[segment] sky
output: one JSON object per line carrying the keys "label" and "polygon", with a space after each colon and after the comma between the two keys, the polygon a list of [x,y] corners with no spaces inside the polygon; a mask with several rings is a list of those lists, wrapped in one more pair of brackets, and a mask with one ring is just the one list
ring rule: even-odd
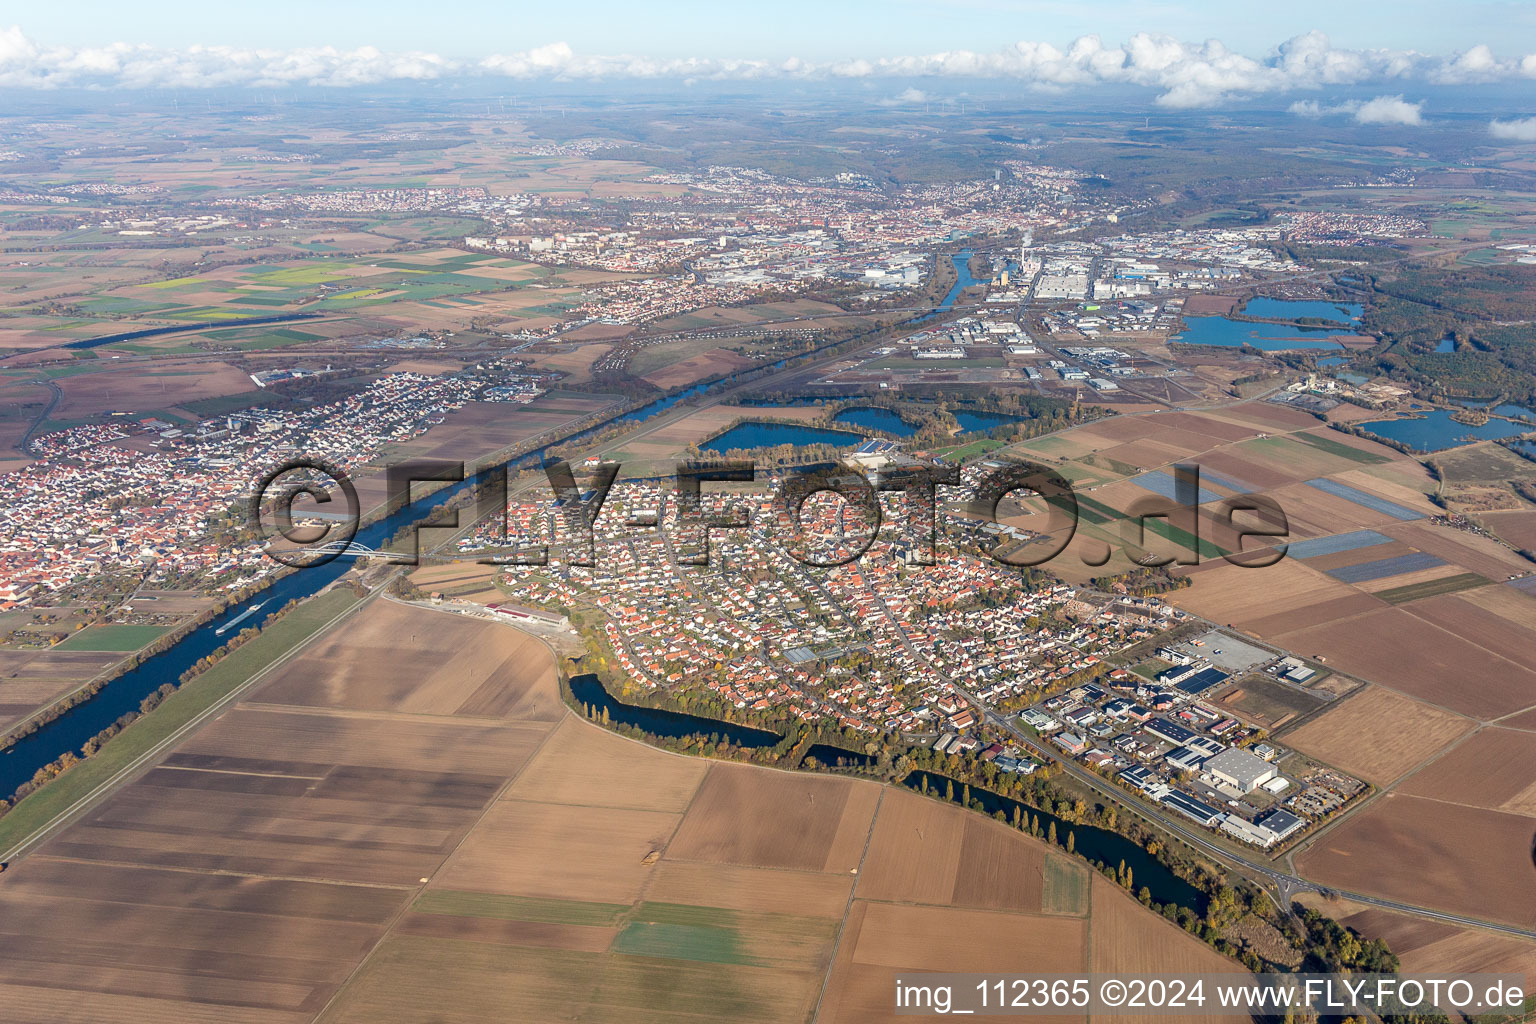
{"label": "sky", "polygon": [[452,57],[480,57],[491,52],[516,52],[562,41],[583,52],[673,58],[700,57],[779,60],[791,57],[820,61],[987,48],[1001,41],[1036,40],[1064,47],[1082,34],[1120,40],[1139,32],[1163,33],[1193,43],[1215,38],[1239,52],[1258,57],[1281,41],[1314,30],[1323,31],[1340,47],[1412,49],[1435,54],[1485,43],[1514,56],[1536,51],[1536,5],[1527,0],[1457,3],[1440,0],[1286,0],[1282,3],[1210,2],[1087,2],[1020,0],[780,0],[759,3],[650,0],[644,3],[588,0],[579,3],[461,0],[438,4],[392,0],[277,0],[235,4],[166,0],[137,3],[74,0],[12,8],[25,32],[45,45],[79,47],[125,42],[180,48],[202,44],[265,48],[373,46],[381,50],[426,50]]}
{"label": "sky", "polygon": [[1505,89],[1516,97],[1515,114],[1536,115],[1536,1],[1483,0],[1460,5],[1422,0],[1292,0],[1264,3],[972,0],[781,0],[771,3],[582,0],[578,3],[460,0],[437,4],[342,0],[267,0],[254,4],[153,0],[146,5],[78,1],[27,6],[24,23],[0,24],[0,107],[6,89],[42,91],[64,89],[340,88],[471,81],[496,89],[520,83],[787,82],[812,90],[820,83],[862,84],[883,103],[915,103],[957,93],[966,81],[987,80],[1019,94],[1075,98],[1095,89],[1140,90],[1153,104],[1172,109],[1220,108],[1261,101],[1312,118],[1353,118],[1361,123],[1423,124],[1426,97],[1462,89],[1464,110],[1477,110],[1478,90]]}

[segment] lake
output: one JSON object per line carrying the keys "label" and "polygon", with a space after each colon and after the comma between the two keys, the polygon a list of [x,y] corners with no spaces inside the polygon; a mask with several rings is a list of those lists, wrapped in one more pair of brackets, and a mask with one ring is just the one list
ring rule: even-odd
{"label": "lake", "polygon": [[842,446],[853,446],[867,439],[861,434],[806,425],[748,420],[699,445],[700,450],[718,454],[733,450],[747,450],[781,445],[806,446],[816,444],[828,444]]}
{"label": "lake", "polygon": [[1341,344],[1327,336],[1340,332],[1335,329],[1278,324],[1235,321],[1223,316],[1197,316],[1184,318],[1185,330],[1169,339],[1189,344],[1237,348],[1246,344],[1264,351],[1278,351],[1306,348],[1342,348]]}
{"label": "lake", "polygon": [[833,417],[832,422],[881,431],[898,437],[909,437],[917,432],[917,428],[903,420],[898,414],[888,409],[876,407],[852,407],[841,411]]}
{"label": "lake", "polygon": [[1485,409],[1491,413],[1509,417],[1536,421],[1536,411],[1517,404],[1506,403],[1490,408],[1488,402],[1465,399],[1454,399],[1455,403],[1465,408],[1480,409]]}
{"label": "lake", "polygon": [[778,733],[691,714],[628,704],[619,701],[608,692],[596,675],[588,673],[571,677],[569,683],[572,693],[578,702],[596,708],[599,713],[606,710],[612,723],[637,727],[653,735],[675,739],[690,737],[718,735],[736,745],[749,748],[766,748],[776,746],[783,739]]}
{"label": "lake", "polygon": [[1244,315],[1270,319],[1297,320],[1305,318],[1328,320],[1346,325],[1359,320],[1363,314],[1363,306],[1359,304],[1339,303],[1323,300],[1285,300],[1266,298],[1252,298],[1239,310]]}
{"label": "lake", "polygon": [[1433,410],[1414,418],[1385,421],[1370,421],[1359,424],[1366,431],[1407,445],[1417,452],[1433,452],[1455,447],[1473,440],[1487,440],[1514,436],[1529,430],[1529,426],[1491,418],[1485,425],[1477,426],[1455,422],[1448,410]]}
{"label": "lake", "polygon": [[960,425],[962,432],[966,433],[990,431],[1005,426],[1024,421],[1023,417],[1014,416],[1006,414],[952,410],[952,414]]}
{"label": "lake", "polygon": [[[1205,894],[1189,882],[1175,874],[1138,844],[1115,832],[1095,826],[1069,823],[1048,813],[972,785],[970,792],[972,799],[979,801],[989,815],[1001,809],[1011,823],[1016,807],[1026,819],[1030,814],[1038,818],[1041,835],[1047,834],[1051,823],[1056,825],[1058,843],[1064,846],[1069,833],[1074,834],[1074,848],[1077,855],[1115,867],[1123,860],[1132,872],[1134,891],[1147,886],[1154,902],[1173,903],[1203,913],[1206,902]],[[962,784],[942,775],[916,770],[902,782],[907,788],[922,791],[925,783],[930,794],[943,796],[949,783],[953,785],[954,801],[958,803],[962,795]]]}

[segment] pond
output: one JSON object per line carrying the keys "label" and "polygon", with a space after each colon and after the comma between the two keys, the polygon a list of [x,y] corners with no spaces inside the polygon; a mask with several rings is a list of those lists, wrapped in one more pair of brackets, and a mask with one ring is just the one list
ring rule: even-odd
{"label": "pond", "polygon": [[1536,412],[1526,407],[1516,404],[1504,403],[1490,408],[1488,401],[1479,401],[1467,399],[1452,399],[1455,403],[1465,408],[1484,409],[1494,414],[1513,418],[1531,420],[1536,421]]}
{"label": "pond", "polygon": [[1328,320],[1345,325],[1360,319],[1363,314],[1363,306],[1359,304],[1336,302],[1324,300],[1285,300],[1266,298],[1252,298],[1239,311],[1245,315],[1270,319],[1298,320],[1305,318]]}
{"label": "pond", "polygon": [[569,681],[572,693],[578,702],[596,708],[598,713],[606,709],[612,723],[637,727],[653,735],[675,739],[688,737],[717,735],[741,747],[754,748],[768,748],[777,745],[783,739],[777,733],[696,715],[623,703],[614,698],[606,689],[596,675],[588,673],[574,676]]}
{"label": "pond", "polygon": [[1529,430],[1529,426],[1503,420],[1491,419],[1480,427],[1453,421],[1448,410],[1434,410],[1413,418],[1364,422],[1359,425],[1370,433],[1402,443],[1419,452],[1434,452],[1458,446],[1474,440],[1487,440],[1514,436]]}
{"label": "pond", "polygon": [[1455,350],[1455,341],[1454,334],[1448,334],[1438,342],[1433,352],[1441,354],[1453,353]]}
{"label": "pond", "polygon": [[898,414],[888,409],[876,407],[852,407],[841,411],[833,417],[832,422],[881,431],[898,437],[909,437],[917,432],[917,428],[903,420]]}
{"label": "pond", "polygon": [[1317,364],[1321,368],[1348,364],[1349,358],[1341,356],[1329,356],[1318,359]]}
{"label": "pond", "polygon": [[870,755],[827,744],[816,743],[810,746],[805,753],[805,758],[814,758],[819,764],[829,767],[868,767],[876,764],[876,758]]}
{"label": "pond", "polygon": [[956,409],[953,414],[964,433],[985,432],[1023,421],[1023,417],[999,413],[975,412]]}
{"label": "pond", "polygon": [[[1075,854],[1116,867],[1122,860],[1132,872],[1135,892],[1144,886],[1149,889],[1153,900],[1160,903],[1174,903],[1202,913],[1206,902],[1206,895],[1189,882],[1175,874],[1138,844],[1115,832],[1095,826],[1069,823],[1048,813],[972,785],[970,797],[980,802],[988,815],[1001,809],[1011,823],[1015,808],[1026,817],[1033,815],[1037,818],[1041,835],[1047,834],[1051,823],[1055,823],[1058,843],[1064,846],[1070,833],[1074,835]],[[959,802],[963,792],[961,783],[942,775],[919,770],[911,773],[902,783],[907,788],[923,791],[941,797],[952,784],[955,802]]]}
{"label": "pond", "polygon": [[733,450],[747,450],[781,445],[806,446],[816,444],[827,444],[852,447],[866,439],[862,434],[807,425],[748,420],[701,444],[699,450],[718,454]]}
{"label": "pond", "polygon": [[1336,329],[1265,323],[1242,322],[1219,316],[1185,317],[1185,330],[1169,340],[1198,345],[1239,348],[1245,344],[1264,351],[1278,351],[1306,348],[1342,348],[1342,344],[1328,336],[1340,332]]}

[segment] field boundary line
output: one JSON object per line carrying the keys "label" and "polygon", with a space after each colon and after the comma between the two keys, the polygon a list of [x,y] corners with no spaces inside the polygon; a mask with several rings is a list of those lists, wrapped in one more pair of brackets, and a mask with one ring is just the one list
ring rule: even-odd
{"label": "field boundary line", "polygon": [[883,804],[887,787],[882,784],[874,814],[872,814],[864,845],[849,894],[845,903],[844,913],[839,921],[837,930],[821,986],[811,1017],[813,1023],[819,1020],[822,1005],[836,964],[848,918],[857,897],[857,889],[863,877],[865,862],[872,843],[873,836]]}
{"label": "field boundary line", "polygon": [[[311,1019],[316,1024],[321,1021],[356,979],[379,949],[389,938],[404,916],[410,913],[416,901],[427,888],[435,874],[460,850],[469,837],[499,803],[505,799],[507,793],[554,735],[565,724],[564,716],[552,724],[515,772],[510,775],[487,802],[481,812],[468,824],[459,840],[426,876],[429,881],[403,887],[404,891],[412,894],[385,924],[377,939],[340,983],[327,1001]],[[575,717],[574,712],[561,701],[567,717]],[[553,649],[549,648],[551,654],[558,658]]]}
{"label": "field boundary line", "polygon": [[7,863],[26,855],[34,847],[93,808],[140,770],[151,760],[159,756],[213,716],[220,714],[275,670],[282,667],[317,638],[328,633],[349,616],[370,603],[382,590],[377,590],[362,600],[348,607],[223,697],[186,722],[179,728],[14,845],[11,849],[0,853],[0,863]]}

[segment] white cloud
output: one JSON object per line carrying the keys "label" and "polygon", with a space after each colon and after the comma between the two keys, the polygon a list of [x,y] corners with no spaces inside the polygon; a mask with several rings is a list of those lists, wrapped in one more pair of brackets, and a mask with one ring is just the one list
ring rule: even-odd
{"label": "white cloud", "polygon": [[1493,120],[1489,125],[1489,130],[1492,135],[1497,138],[1515,141],[1536,142],[1536,117],[1506,121]]}
{"label": "white cloud", "polygon": [[924,91],[909,87],[897,95],[876,101],[880,106],[893,106],[912,105],[926,103],[930,97]]}
{"label": "white cloud", "polygon": [[1415,103],[1406,101],[1400,94],[1395,96],[1381,96],[1361,104],[1354,112],[1354,119],[1363,124],[1422,125],[1422,102]]}
{"label": "white cloud", "polygon": [[[1194,44],[1156,33],[1137,33],[1121,44],[1109,44],[1095,34],[1078,38],[1064,48],[1043,41],[1021,41],[990,51],[955,50],[893,57],[814,62],[791,56],[776,61],[583,54],[563,42],[468,61],[422,52],[388,53],[369,47],[347,50],[325,47],[273,50],[215,46],[169,49],[124,43],[88,48],[48,47],[31,39],[17,26],[0,30],[0,88],[155,88],[321,86],[337,87],[469,77],[502,77],[520,80],[671,79],[687,80],[985,78],[1015,82],[1026,89],[1056,91],[1103,86],[1135,86],[1153,90],[1158,103],[1175,108],[1206,107],[1250,97],[1375,84],[1424,83],[1449,85],[1536,78],[1536,54],[1502,60],[1485,44],[1445,57],[1410,51],[1337,49],[1322,32],[1299,34],[1260,58],[1234,52],[1216,39]],[[1369,123],[1418,123],[1417,104],[1385,97],[1344,110],[1302,100],[1291,111],[1304,117],[1347,112]]]}
{"label": "white cloud", "polygon": [[1325,105],[1316,100],[1302,100],[1294,102],[1288,107],[1288,112],[1297,116],[1315,119],[1334,115],[1350,115],[1360,124],[1374,124],[1423,125],[1422,110],[1423,102],[1409,102],[1401,95],[1377,97],[1368,101],[1348,100],[1333,105]]}

